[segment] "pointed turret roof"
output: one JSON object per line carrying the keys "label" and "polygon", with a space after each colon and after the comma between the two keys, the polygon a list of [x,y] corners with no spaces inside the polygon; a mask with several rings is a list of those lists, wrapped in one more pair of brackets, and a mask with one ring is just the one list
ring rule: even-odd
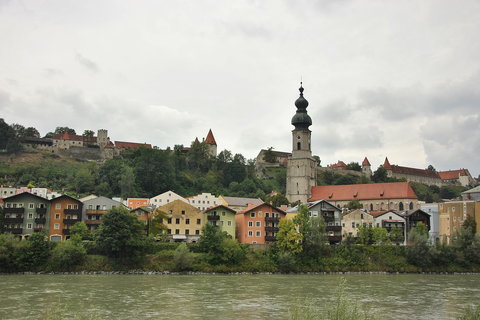
{"label": "pointed turret roof", "polygon": [[371,166],[371,165],[368,159],[366,158],[368,157],[365,157],[362,163],[362,166]]}
{"label": "pointed turret roof", "polygon": [[205,140],[206,145],[207,144],[214,145],[216,146],[217,145],[211,129],[210,129]]}
{"label": "pointed turret roof", "polygon": [[386,157],[384,162],[383,167],[387,170],[392,170],[392,167],[388,160],[388,157]]}

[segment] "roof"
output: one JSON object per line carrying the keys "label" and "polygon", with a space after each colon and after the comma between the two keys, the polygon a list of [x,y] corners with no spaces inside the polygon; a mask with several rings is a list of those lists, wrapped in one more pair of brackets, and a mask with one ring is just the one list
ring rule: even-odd
{"label": "roof", "polygon": [[223,199],[227,202],[228,206],[244,206],[246,207],[249,203],[254,205],[258,205],[263,203],[264,202],[260,199],[256,198],[249,198],[235,197],[231,197],[223,196]]}
{"label": "roof", "polygon": [[[293,154],[288,152],[278,151],[270,150],[270,152],[277,157],[282,158],[284,158],[288,157],[292,155]],[[269,150],[265,149],[261,149],[260,154],[263,152],[263,153],[269,151]]]}
{"label": "roof", "polygon": [[209,212],[213,210],[217,210],[222,208],[230,211],[234,213],[236,213],[236,211],[235,210],[224,205],[216,205],[218,206],[211,207],[206,210],[205,211],[205,212]]}
{"label": "roof", "polygon": [[408,210],[403,213],[404,215],[409,216],[414,215],[412,214],[419,212],[417,213],[423,214],[429,216],[431,215],[429,214],[423,210],[421,209],[411,209],[413,210]]}
{"label": "roof", "polygon": [[366,158],[368,157],[365,157],[362,163],[362,166],[371,166],[371,165],[368,159]]}
{"label": "roof", "polygon": [[214,145],[216,146],[217,145],[211,129],[210,129],[204,142],[207,144]]}
{"label": "roof", "polygon": [[462,193],[462,194],[475,193],[479,192],[480,194],[480,185],[478,186],[477,186],[471,189],[467,190],[463,192]]}
{"label": "roof", "polygon": [[262,202],[261,204],[255,205],[250,204],[248,207],[243,210],[237,212],[237,214],[244,214],[254,210],[261,206],[265,205],[280,212],[281,213],[286,214],[286,212],[266,202]]}
{"label": "roof", "polygon": [[337,163],[329,165],[328,167],[333,168],[345,168],[347,166],[344,162],[339,160]]}
{"label": "roof", "polygon": [[388,158],[386,158],[383,166],[386,170],[390,170],[394,173],[409,175],[426,177],[440,179],[440,178],[439,174],[435,171],[426,169],[422,169],[406,167],[395,165],[391,165],[388,160]]}
{"label": "roof", "polygon": [[78,203],[82,205],[83,205],[83,202],[77,199],[72,197],[65,194],[64,194],[60,196],[52,199],[53,200],[50,200],[52,203],[55,202],[60,199],[65,198],[66,198],[73,201]]}
{"label": "roof", "polygon": [[460,170],[456,170],[442,171],[438,172],[438,174],[442,180],[452,180],[459,179],[460,176],[468,176],[470,175],[468,171],[468,169],[458,169]]}
{"label": "roof", "polygon": [[145,212],[146,213],[148,213],[154,210],[152,209],[154,208],[142,206],[140,207],[138,207],[134,209],[131,209],[130,212],[134,212],[138,210],[141,210]]}
{"label": "roof", "polygon": [[93,143],[97,142],[97,137],[86,136],[78,135],[71,135],[66,132],[58,134],[53,134],[52,139],[61,140],[77,141],[81,141],[86,142]]}
{"label": "roof", "polygon": [[120,141],[115,141],[115,147],[119,148],[130,149],[137,149],[141,147],[144,147],[150,149],[152,148],[151,144],[141,143],[128,142]]}
{"label": "roof", "polygon": [[324,200],[331,201],[367,200],[378,199],[418,199],[414,191],[408,182],[391,182],[389,183],[361,184],[347,185],[317,186],[313,186],[311,190],[312,192],[312,196],[308,201]]}
{"label": "roof", "polygon": [[386,211],[370,211],[369,214],[375,218],[377,218],[385,214],[390,213],[396,214],[398,216],[402,218],[403,218],[402,214],[393,210],[388,210]]}
{"label": "roof", "polygon": [[11,196],[9,197],[3,198],[3,200],[4,202],[12,200],[16,198],[24,195],[28,195],[35,198],[40,199],[44,201],[49,202],[49,200],[45,198],[38,196],[29,192],[24,191],[24,192],[19,193]]}

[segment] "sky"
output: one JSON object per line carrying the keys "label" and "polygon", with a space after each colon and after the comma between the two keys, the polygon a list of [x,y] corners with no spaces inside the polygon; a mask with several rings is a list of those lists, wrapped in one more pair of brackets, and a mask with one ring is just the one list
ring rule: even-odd
{"label": "sky", "polygon": [[146,142],[163,149],[179,144],[188,145],[197,137],[201,140],[212,129],[220,151],[226,149],[253,159],[262,148],[272,147],[278,151],[292,151],[291,119],[294,114],[299,85],[303,81],[305,99],[309,101],[308,112],[312,119],[312,153],[320,157],[323,166],[337,162],[361,162],[367,156],[375,170],[387,156],[391,164],[421,168],[432,165],[438,170],[468,168],[474,177],[480,174],[480,1],[422,0],[389,1],[381,0],[252,0],[213,1],[203,0],[154,1],[82,0],[32,1],[0,0],[0,116],[8,123],[16,123],[37,128],[42,136],[60,125],[74,128],[80,135],[85,130],[108,129],[111,140]]}

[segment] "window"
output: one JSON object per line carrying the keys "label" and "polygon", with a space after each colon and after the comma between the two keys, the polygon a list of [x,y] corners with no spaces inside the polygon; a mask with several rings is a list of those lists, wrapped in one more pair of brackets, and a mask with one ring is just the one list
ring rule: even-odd
{"label": "window", "polygon": [[55,205],[55,209],[61,209],[61,205],[62,204],[58,203]]}
{"label": "window", "polygon": [[187,218],[185,221],[185,224],[190,224],[190,219]]}
{"label": "window", "polygon": [[59,230],[60,228],[60,224],[56,223],[55,225],[54,223],[54,228],[55,230]]}
{"label": "window", "polygon": [[227,214],[224,212],[222,212],[222,216],[225,216]]}
{"label": "window", "polygon": [[255,218],[256,215],[255,212],[251,212],[250,215],[251,218]]}
{"label": "window", "polygon": [[180,219],[178,218],[176,218],[175,221],[176,224],[180,224]]}
{"label": "window", "polygon": [[257,221],[256,223],[256,227],[261,227],[261,221]]}
{"label": "window", "polygon": [[171,224],[172,222],[172,218],[168,218],[167,220],[167,224]]}
{"label": "window", "polygon": [[27,224],[27,229],[32,229],[32,224],[30,223]]}
{"label": "window", "polygon": [[185,232],[186,235],[189,235],[189,229],[186,229]]}
{"label": "window", "polygon": [[60,214],[56,213],[58,214],[55,214],[55,219],[60,219]]}
{"label": "window", "polygon": [[32,203],[30,203],[29,206],[30,209],[32,209],[36,206]]}
{"label": "window", "polygon": [[197,235],[201,234],[200,233],[200,230],[196,230],[195,233]]}
{"label": "window", "polygon": [[352,222],[352,228],[355,228],[355,222]]}
{"label": "window", "polygon": [[265,213],[265,217],[268,218],[269,217],[269,213],[267,213],[269,212]]}
{"label": "window", "polygon": [[32,219],[33,217],[33,213],[29,213],[28,216],[29,219]]}
{"label": "window", "polygon": [[167,234],[171,234],[171,229],[167,229]]}
{"label": "window", "polygon": [[261,236],[261,231],[256,231],[256,236],[259,237]]}
{"label": "window", "polygon": [[73,209],[78,209],[78,205],[76,203],[74,206],[73,204]]}
{"label": "window", "polygon": [[231,226],[232,225],[232,221],[227,221],[227,226]]}
{"label": "window", "polygon": [[251,231],[248,231],[248,236],[251,237],[253,236],[253,231],[249,230]]}
{"label": "window", "polygon": [[93,205],[88,205],[88,209],[91,210],[93,209]]}
{"label": "window", "polygon": [[301,150],[301,143],[299,142],[297,142],[297,150]]}
{"label": "window", "polygon": [[220,226],[223,226],[224,225],[224,221],[220,221]]}
{"label": "window", "polygon": [[67,207],[67,209],[72,209],[72,205],[70,204],[68,204]]}
{"label": "window", "polygon": [[197,219],[197,224],[201,224],[201,219]]}
{"label": "window", "polygon": [[363,221],[364,217],[363,212],[361,215],[361,218]]}
{"label": "window", "polygon": [[180,234],[180,230],[179,229],[175,229],[175,234]]}
{"label": "window", "polygon": [[253,221],[249,221],[248,223],[248,227],[253,227]]}
{"label": "window", "polygon": [[185,210],[182,210],[181,213],[183,215],[185,215]]}

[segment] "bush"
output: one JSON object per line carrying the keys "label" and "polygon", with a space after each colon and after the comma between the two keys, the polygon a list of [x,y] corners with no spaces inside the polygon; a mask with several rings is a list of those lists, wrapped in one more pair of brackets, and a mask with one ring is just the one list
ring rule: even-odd
{"label": "bush", "polygon": [[83,264],[85,260],[87,255],[87,251],[81,244],[70,241],[65,241],[58,244],[52,251],[49,264],[51,268],[56,271],[70,271]]}
{"label": "bush", "polygon": [[191,253],[186,244],[187,243],[181,243],[177,248],[175,251],[173,259],[173,269],[176,271],[187,271],[192,269],[192,267],[194,260],[193,254]]}

